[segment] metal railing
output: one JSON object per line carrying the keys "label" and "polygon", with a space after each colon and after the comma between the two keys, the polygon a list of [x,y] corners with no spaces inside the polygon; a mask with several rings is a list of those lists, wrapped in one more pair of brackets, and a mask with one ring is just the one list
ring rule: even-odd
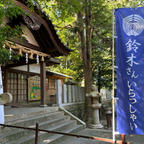
{"label": "metal railing", "polygon": [[111,139],[98,137],[92,136],[81,135],[77,134],[69,133],[54,131],[42,129],[39,128],[39,124],[37,123],[36,122],[36,127],[34,128],[26,127],[11,125],[4,124],[0,124],[0,126],[5,127],[15,128],[29,130],[35,131],[35,144],[38,144],[38,134],[39,132],[43,132],[57,134],[69,136],[80,138],[82,138],[94,140],[101,141],[114,144],[130,144],[130,142],[126,142],[125,139],[125,135],[122,135],[122,140],[118,140],[114,141]]}

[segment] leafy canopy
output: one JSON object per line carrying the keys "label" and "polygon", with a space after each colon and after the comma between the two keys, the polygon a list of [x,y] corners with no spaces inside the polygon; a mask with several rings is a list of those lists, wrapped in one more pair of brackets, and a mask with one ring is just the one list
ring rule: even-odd
{"label": "leafy canopy", "polygon": [[[14,28],[11,27],[7,24],[6,23],[7,19],[12,20],[12,19],[17,17],[17,16],[22,14],[23,12],[21,8],[17,6],[16,5],[13,0],[1,0],[0,3],[0,18],[1,16],[0,23],[0,64],[4,64],[9,62],[10,53],[9,48],[6,44],[8,40],[12,40],[16,38],[20,38],[21,34],[21,30],[19,26],[15,26]],[[14,59],[18,59],[18,57],[13,51],[12,53],[12,60]]]}
{"label": "leafy canopy", "polygon": [[[76,80],[82,80],[84,76],[83,75],[83,63],[81,53],[81,49],[80,38],[78,32],[80,28],[78,23],[82,23],[85,29],[85,22],[86,18],[84,14],[85,8],[85,1],[83,0],[49,0],[47,1],[41,1],[41,5],[42,7],[47,13],[52,20],[58,33],[64,44],[68,44],[69,48],[73,49],[74,50],[71,54],[71,55],[67,57],[61,58],[62,63],[60,66],[54,67],[53,65],[52,69],[59,72],[73,76]],[[111,88],[112,62],[111,50],[112,48],[112,15],[113,9],[125,7],[134,7],[140,3],[140,1],[127,0],[92,0],[92,7],[91,11],[92,15],[92,36],[91,40],[92,48],[92,65],[93,77],[95,81],[95,83],[101,87],[104,87]],[[83,18],[81,21],[78,21],[78,13],[82,12]],[[85,30],[84,33],[85,35]]]}
{"label": "leafy canopy", "polygon": [[[71,49],[74,49],[70,56],[64,57],[60,57],[62,64],[59,66],[54,66],[51,68],[55,71],[70,75],[74,77],[74,79],[79,81],[83,79],[83,62],[82,58],[80,38],[79,31],[81,28],[79,25],[79,23],[83,24],[84,28],[84,36],[86,36],[85,29],[86,28],[85,23],[86,18],[84,13],[86,5],[85,4],[85,0],[44,0],[46,1],[40,0],[29,0],[28,3],[31,8],[35,7],[34,6],[34,2],[38,2],[41,6],[42,10],[46,11],[55,26],[58,34],[62,40],[62,42],[66,45]],[[91,40],[92,50],[92,64],[93,76],[95,81],[97,85],[100,85],[100,87],[106,87],[111,88],[111,74],[112,66],[111,62],[112,60],[111,53],[112,29],[112,10],[116,8],[127,7],[135,7],[139,3],[144,1],[142,0],[135,1],[131,0],[92,0],[92,6],[91,10],[92,18],[92,22],[91,26],[92,30],[92,36]],[[5,46],[6,41],[11,39],[20,38],[22,32],[19,26],[12,28],[9,25],[5,24],[5,19],[6,17],[11,20],[19,15],[23,13],[22,9],[15,5],[14,0],[0,0],[0,18],[1,16],[0,23],[0,64],[3,64],[9,62],[9,47]],[[81,13],[83,17],[80,22],[78,19],[78,14]]]}

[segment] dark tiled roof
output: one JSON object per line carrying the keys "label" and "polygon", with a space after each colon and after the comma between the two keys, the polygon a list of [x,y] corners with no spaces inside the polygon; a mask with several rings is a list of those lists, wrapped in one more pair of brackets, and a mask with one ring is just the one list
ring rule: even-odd
{"label": "dark tiled roof", "polygon": [[41,49],[41,51],[50,55],[53,57],[61,56],[66,55],[67,55],[73,50],[71,50],[63,44],[59,37],[58,36],[54,27],[54,26],[49,18],[46,14],[46,13],[42,11],[40,7],[35,5],[34,8],[34,12],[30,10],[27,4],[26,0],[15,0],[17,4],[18,5],[23,8],[26,12],[30,13],[29,19],[30,18],[37,20],[35,22],[39,24],[40,26],[40,28],[35,30],[31,26],[30,29],[39,45]]}

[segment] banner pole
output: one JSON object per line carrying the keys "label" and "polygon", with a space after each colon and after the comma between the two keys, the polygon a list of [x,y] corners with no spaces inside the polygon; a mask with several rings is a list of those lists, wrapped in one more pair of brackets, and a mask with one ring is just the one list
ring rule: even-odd
{"label": "banner pole", "polygon": [[114,47],[115,41],[114,42],[115,38],[114,40],[115,29],[114,16],[114,14],[115,10],[113,8],[113,12],[112,25],[112,36],[113,34],[112,43],[112,129],[113,133],[112,131],[113,141],[115,141],[116,140],[115,135],[115,95],[114,97],[115,93],[114,89],[115,85],[115,69],[114,68],[115,64],[114,60],[115,61],[114,57],[115,49],[114,51],[115,45]]}

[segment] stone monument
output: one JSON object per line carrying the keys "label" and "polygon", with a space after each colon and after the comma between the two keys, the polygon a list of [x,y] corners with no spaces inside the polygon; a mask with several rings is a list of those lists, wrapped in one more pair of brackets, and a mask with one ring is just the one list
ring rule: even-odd
{"label": "stone monument", "polygon": [[112,99],[107,99],[102,102],[104,103],[102,103],[105,110],[106,118],[107,124],[107,128],[111,128],[112,126]]}

